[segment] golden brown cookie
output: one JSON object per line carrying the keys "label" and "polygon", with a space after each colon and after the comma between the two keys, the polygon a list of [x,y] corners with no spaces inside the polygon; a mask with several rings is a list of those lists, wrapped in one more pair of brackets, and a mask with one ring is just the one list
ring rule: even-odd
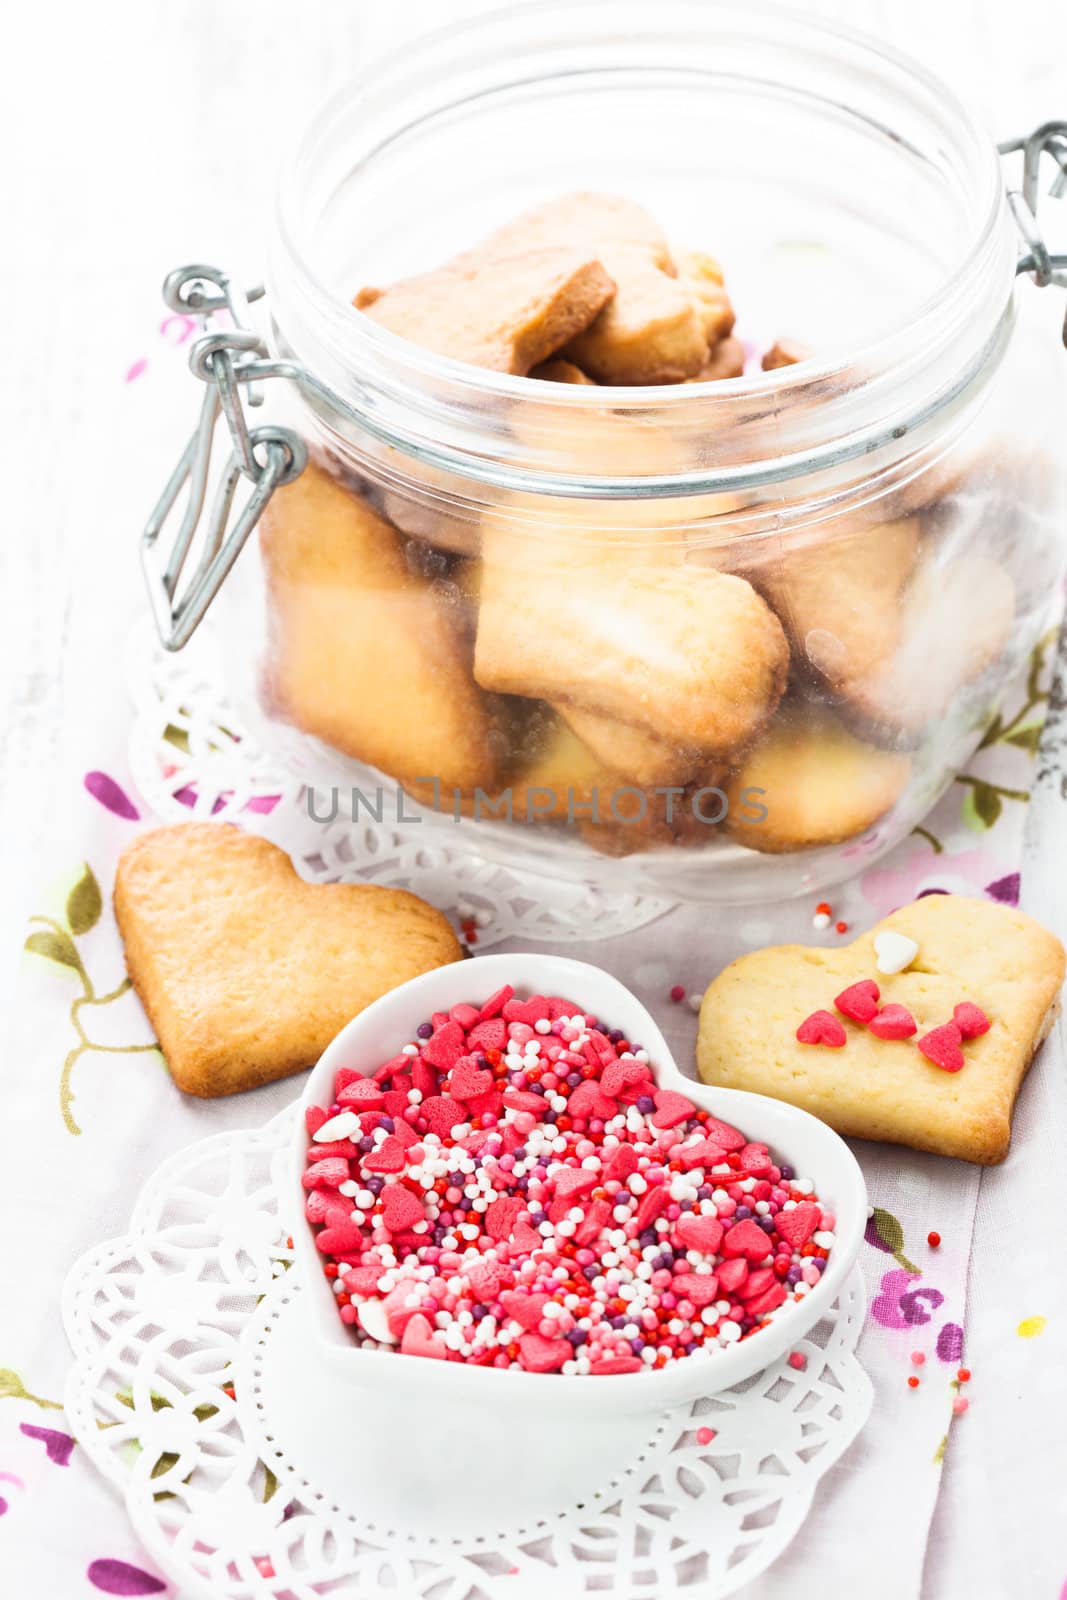
{"label": "golden brown cookie", "polygon": [[694,298],[708,345],[714,347],[731,335],[735,320],[733,308],[725,287],[724,273],[717,259],[700,250],[684,250],[676,255],[677,274]]}
{"label": "golden brown cookie", "polygon": [[457,583],[424,577],[405,558],[404,541],[387,521],[316,465],[310,465],[298,479],[275,494],[262,521],[260,538],[270,616],[267,693],[277,710],[304,730],[347,754],[400,778],[431,776],[462,785],[494,782],[499,764],[498,708],[477,686],[472,676],[468,601]]}
{"label": "golden brown cookie", "polygon": [[[845,1135],[897,1143],[982,1164],[1000,1163],[1008,1151],[1014,1102],[1031,1059],[1051,1026],[1064,977],[1065,954],[1061,941],[1024,914],[986,900],[931,894],[897,911],[847,947],[781,946],[754,952],[732,963],[710,984],[701,1007],[697,1052],[698,1074],[708,1083],[766,1094],[802,1107]],[[879,991],[877,1006],[903,1008],[885,1019],[884,1034],[905,1032],[910,1017],[916,1031],[906,1037],[880,1037],[834,1004],[847,988],[872,979]],[[830,1013],[846,1036],[842,1047],[799,1042],[796,1032],[817,1012]],[[973,1011],[959,1014],[967,1029],[953,1022],[957,1005],[977,1007],[989,1024],[987,1032],[962,1037],[983,1024]],[[935,1060],[917,1047],[935,1028],[949,1030],[927,1045]],[[902,970],[884,970],[906,959],[914,943],[914,959]],[[847,1013],[862,1009],[845,999]]]}
{"label": "golden brown cookie", "polygon": [[805,529],[802,542],[749,573],[779,615],[789,635],[799,664],[814,669],[830,688],[848,698],[854,685],[890,661],[900,642],[905,621],[904,589],[916,566],[919,549],[919,525],[917,519],[863,526],[838,534],[831,524],[815,543]]}
{"label": "golden brown cookie", "polygon": [[114,904],[131,980],[154,1027],[176,1085],[188,1094],[213,1097],[259,1086],[311,1066],[341,1028],[372,1001],[410,978],[463,957],[462,949],[445,916],[412,894],[375,885],[307,884],[298,878],[287,855],[271,843],[222,822],[168,826],[140,836],[124,852],[117,867]]}
{"label": "golden brown cookie", "polygon": [[704,759],[699,751],[684,749],[649,732],[613,718],[572,706],[560,705],[557,710],[576,735],[601,762],[621,779],[643,788],[688,783],[700,769]]}
{"label": "golden brown cookie", "polygon": [[722,823],[728,803],[725,768],[712,766],[701,772],[700,776],[685,786],[662,785],[640,792],[637,787],[616,790],[613,805],[601,808],[599,818],[581,817],[578,826],[583,841],[600,854],[619,857],[652,851],[707,846],[722,838]]}
{"label": "golden brown cookie", "polygon": [[611,795],[621,782],[619,775],[606,766],[549,707],[533,703],[524,722],[517,722],[512,755],[503,783],[493,788],[454,791],[430,784],[407,784],[407,791],[420,803],[447,814],[459,814],[481,821],[502,820],[531,823],[574,820],[591,806],[596,796],[606,811]]}
{"label": "golden brown cookie", "polygon": [[810,359],[814,353],[811,349],[797,341],[789,339],[778,339],[764,354],[761,359],[761,366],[764,371],[778,370]]}
{"label": "golden brown cookie", "polygon": [[705,363],[709,341],[705,325],[708,316],[696,284],[679,278],[664,234],[652,216],[636,202],[611,194],[581,192],[559,196],[518,216],[494,236],[500,247],[518,252],[549,247],[565,247],[596,256],[616,285],[616,293],[597,318],[568,342],[561,353],[598,382],[617,385],[675,382],[693,374]]}
{"label": "golden brown cookie", "polygon": [[485,535],[474,674],[484,688],[559,702],[626,722],[669,744],[722,756],[746,744],[765,727],[784,689],[789,650],[777,619],[745,580],[708,569],[687,567],[664,556],[650,563],[641,547],[595,547],[592,542],[534,541]]}
{"label": "golden brown cookie", "polygon": [[506,244],[500,234],[440,267],[382,289],[361,289],[353,302],[369,318],[417,345],[474,366],[522,376],[547,359],[590,324],[615,293],[615,286],[595,252],[562,243],[522,248],[519,239]]}
{"label": "golden brown cookie", "polygon": [[735,378],[743,374],[745,366],[745,347],[739,339],[729,336],[724,338],[709,349],[707,362],[694,376],[685,382],[698,383]]}
{"label": "golden brown cookie", "polygon": [[579,369],[574,363],[557,356],[539,365],[531,370],[527,376],[539,380],[585,386],[595,386],[593,379]]}
{"label": "golden brown cookie", "polygon": [[914,739],[946,713],[955,695],[996,661],[1009,641],[1015,614],[1015,589],[1006,569],[988,556],[968,553],[942,564],[933,553],[924,558],[902,597],[901,635],[893,654],[864,673],[851,676],[841,686],[850,716],[882,740]]}
{"label": "golden brown cookie", "polygon": [[770,726],[725,783],[731,807],[725,824],[728,833],[744,846],[765,853],[781,853],[835,844],[865,831],[892,807],[906,786],[912,769],[909,756],[862,744],[828,709],[792,700],[781,706]]}

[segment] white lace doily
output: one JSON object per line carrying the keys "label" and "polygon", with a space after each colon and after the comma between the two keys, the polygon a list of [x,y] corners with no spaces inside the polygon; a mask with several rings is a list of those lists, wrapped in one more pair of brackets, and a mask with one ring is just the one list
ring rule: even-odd
{"label": "white lace doily", "polygon": [[[590,1485],[589,1496],[531,1524],[516,1506],[514,1527],[459,1540],[428,1537],[415,1525],[384,1528],[316,1481],[307,1461],[289,1457],[271,1419],[282,1407],[271,1374],[272,1345],[283,1338],[301,1297],[278,1213],[294,1113],[291,1108],[261,1130],[217,1135],[166,1161],[137,1202],[128,1234],[88,1252],[72,1269],[64,1289],[64,1320],[75,1358],[66,1393],[66,1414],[84,1452],[123,1495],[134,1528],[155,1561],[187,1595],[213,1600],[307,1600],[395,1593],[399,1600],[531,1600],[547,1592],[567,1598],[610,1593],[636,1600],[678,1591],[706,1600],[732,1594],[781,1555],[807,1514],[817,1481],[857,1434],[869,1413],[872,1387],[853,1353],[865,1312],[858,1268],[834,1309],[796,1346],[808,1356],[804,1372],[781,1361],[734,1390],[664,1413],[651,1436],[608,1484]],[[351,1451],[374,1454],[375,1442],[355,1434]],[[281,1362],[290,1386],[302,1369]],[[696,1430],[711,1427],[716,1437],[701,1445]]]}
{"label": "white lace doily", "polygon": [[[381,822],[362,811],[357,821],[342,812],[333,822],[316,822],[310,813],[303,765],[310,742],[280,727],[273,730],[269,751],[253,726],[228,701],[222,687],[225,677],[209,623],[180,654],[166,653],[159,644],[150,618],[145,616],[132,631],[127,652],[127,677],[134,706],[129,749],[130,769],[139,792],[149,809],[164,822],[214,817],[235,821],[266,835],[287,850],[301,875],[312,881],[371,881],[411,889],[441,908],[476,919],[479,950],[513,937],[552,943],[611,938],[649,923],[670,908],[671,901],[646,894],[608,893],[583,883],[523,873],[448,842],[446,819],[427,827],[396,822],[394,799],[385,801]],[[359,775],[318,745],[314,780],[348,795]],[[330,810],[323,793],[315,812],[322,817]],[[369,771],[362,784],[369,795],[376,781]]]}

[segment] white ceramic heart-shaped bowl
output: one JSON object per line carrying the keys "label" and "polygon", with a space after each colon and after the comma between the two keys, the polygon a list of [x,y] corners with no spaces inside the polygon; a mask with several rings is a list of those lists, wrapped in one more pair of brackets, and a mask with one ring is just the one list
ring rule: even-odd
{"label": "white ceramic heart-shaped bowl", "polygon": [[[484,956],[452,964],[413,979],[375,1002],[343,1028],[309,1075],[300,1108],[330,1104],[335,1071],[342,1066],[368,1075],[412,1038],[419,1023],[464,1001],[478,1006],[506,983],[521,997],[534,993],[564,996],[645,1047],[660,1086],[676,1088],[814,1181],[819,1201],[836,1215],[835,1241],[825,1273],[804,1299],[787,1302],[757,1334],[736,1344],[676,1361],[657,1371],[594,1377],[546,1375],[423,1359],[359,1347],[340,1319],[313,1232],[303,1213],[302,1180],[309,1142],[302,1113],[294,1135],[287,1206],[317,1360],[330,1366],[337,1402],[349,1391],[364,1427],[370,1426],[384,1455],[401,1435],[405,1441],[394,1464],[399,1472],[418,1472],[415,1456],[436,1463],[433,1493],[441,1496],[440,1455],[462,1474],[496,1475],[501,1434],[522,1440],[529,1489],[549,1473],[557,1489],[573,1465],[579,1489],[590,1484],[589,1450],[572,1448],[577,1427],[588,1424],[585,1443],[602,1442],[595,1455],[617,1466],[624,1433],[653,1432],[657,1415],[672,1406],[720,1391],[747,1379],[782,1356],[831,1306],[857,1258],[866,1222],[866,1192],[860,1169],[846,1144],[826,1124],[788,1104],[746,1092],[710,1087],[682,1076],[653,1017],[621,983],[598,967],[557,956],[521,953]],[[567,1451],[560,1453],[560,1429],[567,1438]]]}

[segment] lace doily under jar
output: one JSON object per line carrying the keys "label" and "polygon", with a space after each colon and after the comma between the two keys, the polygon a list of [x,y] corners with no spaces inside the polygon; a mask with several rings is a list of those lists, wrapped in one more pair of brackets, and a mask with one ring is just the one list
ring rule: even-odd
{"label": "lace doily under jar", "polygon": [[[871,1386],[854,1354],[865,1311],[858,1270],[833,1310],[795,1346],[807,1357],[802,1371],[782,1360],[736,1389],[666,1412],[607,1484],[591,1484],[588,1496],[532,1520],[516,1505],[513,1524],[449,1537],[422,1530],[417,1504],[392,1526],[315,1477],[314,1440],[331,1415],[309,1393],[298,1408],[311,1418],[299,1456],[291,1449],[294,1409],[290,1392],[309,1372],[299,1321],[300,1290],[279,1212],[294,1111],[290,1108],[261,1130],[216,1135],[168,1159],[143,1189],[126,1236],[95,1248],[74,1265],[64,1291],[64,1321],[75,1357],[66,1392],[66,1415],[85,1453],[122,1494],[138,1537],[184,1595],[214,1600],[309,1600],[388,1593],[410,1600],[527,1600],[548,1590],[563,1597],[616,1593],[637,1600],[677,1591],[705,1600],[731,1595],[781,1554],[807,1515],[816,1483],[861,1429],[871,1406]],[[350,1451],[374,1459],[375,1439],[349,1437]]]}
{"label": "lace doily under jar", "polygon": [[308,741],[294,730],[272,727],[270,747],[226,699],[218,651],[209,623],[179,655],[165,652],[159,643],[151,617],[145,616],[132,631],[127,649],[127,677],[134,706],[129,748],[130,767],[139,795],[162,822],[214,817],[236,822],[264,834],[287,850],[302,876],[313,881],[371,881],[413,890],[439,907],[476,923],[479,950],[510,938],[556,943],[611,938],[645,925],[670,909],[671,901],[651,895],[603,891],[581,882],[521,873],[501,861],[485,859],[450,843],[441,826],[432,830],[396,821],[387,797],[379,821],[361,809],[357,818],[342,811],[330,822],[316,821],[331,809],[321,786],[350,795],[354,773],[318,745],[314,778],[321,792],[310,797],[304,768]]}

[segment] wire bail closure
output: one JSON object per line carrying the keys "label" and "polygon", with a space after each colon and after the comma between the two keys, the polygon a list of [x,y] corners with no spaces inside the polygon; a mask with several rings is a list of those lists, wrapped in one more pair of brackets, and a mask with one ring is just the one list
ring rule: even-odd
{"label": "wire bail closure", "polygon": [[[1039,190],[1041,171],[1046,156],[1051,158],[1055,169],[1048,193],[1052,199],[1061,199],[1067,191],[1067,121],[1052,121],[1041,125],[1028,135],[1001,143],[997,148],[1004,157],[1022,152],[1022,181],[1019,187],[1007,185],[1007,197],[1025,245],[1024,253],[1017,260],[1016,275],[1029,274],[1038,288],[1052,285],[1067,288],[1067,254],[1051,252],[1041,229],[1038,216],[1041,197]],[[1064,315],[1063,340],[1067,347],[1067,314]]]}
{"label": "wire bail closure", "polygon": [[[245,292],[220,269],[197,263],[174,270],[166,279],[162,291],[167,306],[177,314],[198,316],[204,331],[191,346],[189,363],[192,373],[205,384],[199,420],[144,529],[141,542],[142,561],[157,629],[165,649],[180,651],[193,635],[276,489],[298,477],[307,463],[304,441],[292,429],[271,425],[250,429],[244,408],[262,405],[262,382],[269,377],[296,377],[298,371],[288,363],[271,361],[264,340],[248,325],[250,304],[265,295],[262,286]],[[206,517],[205,506],[216,426],[220,413],[226,418],[232,451]],[[180,524],[169,543],[161,538],[185,489],[188,496]],[[230,526],[236,492],[242,477],[252,484],[252,493]],[[199,532],[203,540],[195,564],[182,582],[188,559]],[[232,326],[211,325],[217,313],[228,313]]]}

